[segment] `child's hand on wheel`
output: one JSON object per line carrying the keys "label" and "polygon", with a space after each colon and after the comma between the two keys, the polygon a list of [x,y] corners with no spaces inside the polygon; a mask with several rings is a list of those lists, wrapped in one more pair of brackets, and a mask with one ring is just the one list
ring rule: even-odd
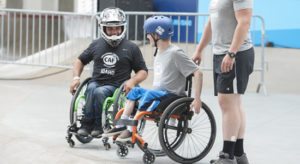
{"label": "child's hand on wheel", "polygon": [[195,113],[198,114],[200,113],[200,109],[202,106],[202,104],[201,99],[194,99],[194,100],[190,106],[190,110],[194,110],[192,109],[194,108]]}

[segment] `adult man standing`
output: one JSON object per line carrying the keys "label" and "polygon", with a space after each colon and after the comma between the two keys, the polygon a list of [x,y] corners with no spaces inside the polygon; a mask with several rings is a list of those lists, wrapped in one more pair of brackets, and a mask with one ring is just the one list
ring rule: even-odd
{"label": "adult man standing", "polygon": [[[81,122],[81,126],[78,131],[78,135],[87,136],[91,133],[92,137],[97,137],[103,133],[102,126],[102,105],[105,99],[113,94],[116,88],[120,86],[125,80],[124,88],[127,93],[137,84],[147,78],[147,69],[140,50],[137,45],[125,39],[124,39],[126,32],[126,17],[124,12],[118,8],[105,8],[101,14],[99,22],[101,37],[91,43],[87,49],[79,56],[74,65],[73,76],[74,77],[69,91],[73,94],[80,83],[80,75],[83,69],[84,65],[88,64],[90,61],[94,61],[92,79],[88,84],[86,92],[86,103],[83,109],[84,117]],[[131,75],[132,69],[136,73],[132,78]]]}
{"label": "adult man standing", "polygon": [[245,130],[245,115],[241,103],[241,99],[246,89],[249,77],[253,70],[254,58],[254,51],[251,42],[249,30],[252,14],[252,0],[211,0],[210,7],[210,16],[205,28],[200,42],[192,59],[200,65],[202,54],[202,50],[212,40],[214,59],[214,64],[213,68],[214,72],[214,79],[215,93],[218,97],[219,103],[222,110],[222,117],[223,141],[224,139],[223,149],[220,153],[218,160],[212,161],[215,164],[248,164],[248,160],[244,152],[243,145]]}

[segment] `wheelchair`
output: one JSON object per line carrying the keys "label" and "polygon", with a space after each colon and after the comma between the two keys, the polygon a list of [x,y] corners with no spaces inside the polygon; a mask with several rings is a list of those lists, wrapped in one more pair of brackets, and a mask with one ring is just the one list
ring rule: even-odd
{"label": "wheelchair", "polygon": [[[85,79],[78,87],[71,101],[70,114],[70,125],[68,126],[66,139],[70,147],[74,147],[75,143],[73,139],[72,138],[73,134],[77,139],[78,141],[84,144],[90,142],[94,139],[91,135],[86,137],[78,135],[77,132],[80,126],[80,121],[82,120],[83,116],[83,110],[82,110],[85,104],[85,94],[88,82],[92,79],[91,78],[90,76],[89,78]],[[111,97],[107,97],[104,102],[103,104],[102,121],[103,129],[106,130],[111,129],[113,124],[114,119],[119,109],[123,108],[126,100],[126,99],[124,95],[126,94],[123,92],[124,82],[120,87],[115,90],[113,96]],[[108,138],[102,138],[102,141],[107,151],[110,147],[110,144],[108,142]],[[101,136],[100,137],[97,138],[101,138]]]}
{"label": "wheelchair", "polygon": [[187,97],[179,96],[164,100],[159,104],[153,112],[142,111],[138,115],[134,117],[134,120],[126,120],[119,119],[125,109],[122,109],[118,112],[115,118],[114,124],[123,124],[133,126],[133,129],[131,142],[124,143],[116,142],[117,136],[113,136],[113,142],[118,145],[117,154],[121,158],[126,157],[129,152],[128,147],[134,147],[136,142],[138,146],[144,153],[143,158],[143,163],[148,164],[154,163],[156,157],[166,155],[173,160],[180,163],[194,163],[204,158],[211,149],[214,143],[216,135],[216,123],[213,114],[208,106],[203,101],[200,114],[194,114],[194,112],[190,110],[190,105],[194,99],[191,96],[192,80],[192,76],[189,76],[186,81],[186,91],[188,92]]}

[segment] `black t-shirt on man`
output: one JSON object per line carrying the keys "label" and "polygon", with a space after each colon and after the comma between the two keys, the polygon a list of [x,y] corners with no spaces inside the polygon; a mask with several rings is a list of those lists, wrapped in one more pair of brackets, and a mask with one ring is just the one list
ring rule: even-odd
{"label": "black t-shirt on man", "polygon": [[102,85],[110,85],[118,87],[126,80],[130,79],[132,70],[136,72],[143,70],[148,71],[140,50],[137,45],[125,39],[124,38],[118,47],[114,48],[107,44],[103,38],[99,38],[91,43],[89,46],[78,58],[84,65],[88,64],[92,59],[94,61],[93,70],[92,80],[97,82]]}

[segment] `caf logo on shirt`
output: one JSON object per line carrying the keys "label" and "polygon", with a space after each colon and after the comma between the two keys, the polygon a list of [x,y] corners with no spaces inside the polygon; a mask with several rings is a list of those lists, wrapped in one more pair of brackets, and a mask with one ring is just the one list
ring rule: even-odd
{"label": "caf logo on shirt", "polygon": [[106,53],[101,57],[103,61],[104,65],[105,66],[109,68],[115,67],[116,64],[119,59],[119,58],[116,54],[109,52],[107,53]]}

